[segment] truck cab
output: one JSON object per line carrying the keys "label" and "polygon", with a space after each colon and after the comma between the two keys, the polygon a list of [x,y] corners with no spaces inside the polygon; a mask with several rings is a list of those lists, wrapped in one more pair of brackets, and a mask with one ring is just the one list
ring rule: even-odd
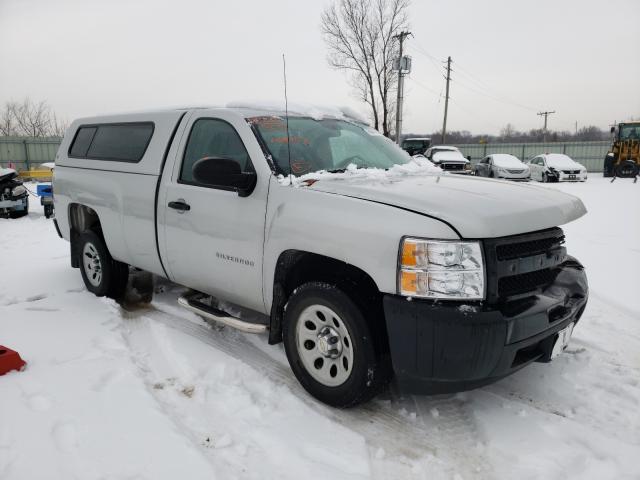
{"label": "truck cab", "polygon": [[580,199],[559,192],[449,174],[420,157],[413,158],[370,126],[340,110],[291,111],[248,105],[234,105],[227,108],[182,109],[86,118],[73,122],[59,149],[53,186],[57,229],[70,243],[70,266],[79,268],[88,290],[99,296],[122,297],[132,266],[185,286],[180,305],[204,317],[247,332],[267,332],[269,344],[283,343],[292,371],[309,394],[330,405],[347,408],[370,399],[395,376],[402,388],[411,392],[436,393],[459,391],[490,383],[534,361],[548,361],[561,351],[587,303],[588,291],[584,268],[568,254],[560,225],[581,217],[586,211]]}

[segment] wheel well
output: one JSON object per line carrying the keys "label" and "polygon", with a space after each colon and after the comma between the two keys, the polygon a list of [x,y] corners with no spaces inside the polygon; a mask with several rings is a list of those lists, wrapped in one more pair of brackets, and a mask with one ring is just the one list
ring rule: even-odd
{"label": "wheel well", "polygon": [[70,237],[71,261],[72,268],[79,268],[78,251],[78,239],[81,233],[90,230],[102,235],[102,231],[100,221],[97,213],[90,207],[80,204],[70,204],[69,209]]}
{"label": "wheel well", "polygon": [[375,282],[366,272],[348,263],[330,257],[303,251],[289,250],[282,253],[278,259],[274,279],[273,300],[271,309],[269,339],[270,344],[282,342],[282,323],[286,304],[289,298],[296,288],[305,283],[312,281],[321,281],[336,285],[346,293],[362,308],[380,346],[384,352],[388,350],[387,334],[382,303],[382,296]]}

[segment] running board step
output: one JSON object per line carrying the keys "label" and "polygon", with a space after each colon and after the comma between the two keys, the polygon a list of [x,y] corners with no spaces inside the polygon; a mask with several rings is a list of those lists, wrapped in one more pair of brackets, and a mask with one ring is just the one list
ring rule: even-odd
{"label": "running board step", "polygon": [[178,298],[178,304],[186,309],[191,311],[207,319],[212,320],[243,332],[248,333],[257,334],[266,332],[269,327],[265,324],[245,321],[219,309],[203,303],[200,299],[207,297],[202,294],[197,293],[189,295],[183,295]]}

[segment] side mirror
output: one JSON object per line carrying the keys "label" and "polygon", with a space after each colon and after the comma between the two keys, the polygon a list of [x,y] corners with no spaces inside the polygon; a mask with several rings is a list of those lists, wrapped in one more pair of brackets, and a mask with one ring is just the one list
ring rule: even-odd
{"label": "side mirror", "polygon": [[254,189],[257,179],[256,173],[252,172],[242,172],[240,163],[233,159],[222,157],[206,157],[196,161],[192,168],[193,177],[196,182],[208,186],[226,190],[236,191],[240,197],[247,197]]}
{"label": "side mirror", "polygon": [[611,133],[613,134],[615,131],[615,127],[611,127],[610,132]]}
{"label": "side mirror", "polygon": [[472,156],[468,155],[466,157],[468,161],[471,161],[471,157]]}

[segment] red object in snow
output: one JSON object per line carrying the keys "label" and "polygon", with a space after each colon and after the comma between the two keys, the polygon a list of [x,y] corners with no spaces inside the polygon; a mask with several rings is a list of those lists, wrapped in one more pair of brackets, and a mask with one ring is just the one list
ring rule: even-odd
{"label": "red object in snow", "polygon": [[20,371],[26,364],[21,358],[18,352],[12,350],[4,346],[0,345],[0,375],[3,375],[9,372],[9,371],[16,370]]}

